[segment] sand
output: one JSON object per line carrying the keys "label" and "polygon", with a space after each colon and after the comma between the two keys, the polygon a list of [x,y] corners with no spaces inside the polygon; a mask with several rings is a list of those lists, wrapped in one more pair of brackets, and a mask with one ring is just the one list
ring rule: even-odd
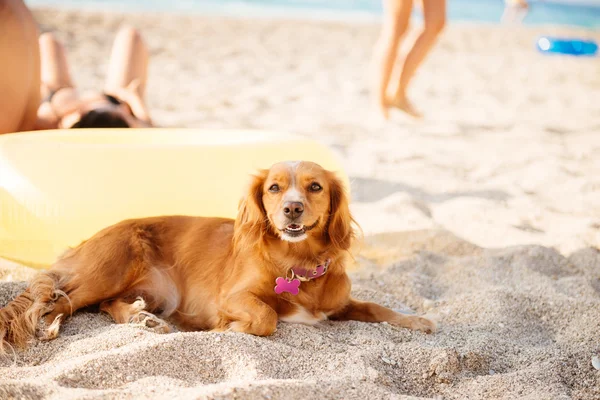
{"label": "sand", "polygon": [[[597,59],[546,57],[536,52],[532,44],[541,33],[600,38],[600,33],[551,27],[526,28],[451,24],[420,72],[410,92],[415,105],[423,110],[427,118],[417,124],[394,112],[391,122],[383,122],[370,110],[366,75],[378,25],[287,21],[257,21],[189,16],[127,15],[37,10],[35,14],[44,30],[57,30],[67,46],[73,74],[83,90],[100,88],[113,35],[123,20],[141,29],[152,52],[148,100],[154,120],[164,126],[282,129],[306,135],[330,144],[340,156],[352,180],[353,211],[366,234],[352,272],[354,297],[436,318],[441,330],[432,336],[380,324],[326,322],[314,327],[281,323],[275,335],[269,338],[200,332],[159,335],[136,326],[114,325],[106,315],[83,311],[72,318],[55,341],[34,343],[32,348],[0,361],[0,398],[140,398],[303,399],[307,398],[600,399],[600,373],[591,364],[592,357],[600,354],[600,142],[600,64]],[[0,266],[0,303],[4,304],[26,286],[20,281],[32,275],[33,270],[3,262]]]}

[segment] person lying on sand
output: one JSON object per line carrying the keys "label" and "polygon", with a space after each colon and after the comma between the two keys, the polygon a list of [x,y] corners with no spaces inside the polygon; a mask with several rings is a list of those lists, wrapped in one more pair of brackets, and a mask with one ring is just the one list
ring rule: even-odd
{"label": "person lying on sand", "polygon": [[50,33],[45,33],[40,36],[39,43],[41,58],[41,80],[42,102],[38,110],[38,129],[69,128],[126,128],[151,127],[152,123],[143,99],[146,85],[148,60],[148,51],[138,31],[129,27],[123,27],[118,33],[113,45],[105,87],[103,93],[80,95],[76,89],[70,77],[64,46]]}
{"label": "person lying on sand", "polygon": [[413,5],[413,0],[383,0],[384,10],[384,20],[381,35],[377,44],[374,60],[376,77],[375,84],[376,101],[381,114],[387,119],[389,115],[389,107],[395,107],[411,116],[418,118],[422,115],[413,107],[407,97],[406,91],[417,69],[430,51],[444,27],[446,20],[446,0],[422,0],[422,5],[424,20],[424,28],[405,58],[398,84],[392,97],[388,97],[390,79],[396,59],[400,41],[408,27]]}
{"label": "person lying on sand", "polygon": [[33,130],[35,126],[37,110],[40,102],[40,64],[38,44],[38,30],[35,22],[30,12],[21,0],[0,0],[0,61],[0,121],[0,134],[19,131]]}

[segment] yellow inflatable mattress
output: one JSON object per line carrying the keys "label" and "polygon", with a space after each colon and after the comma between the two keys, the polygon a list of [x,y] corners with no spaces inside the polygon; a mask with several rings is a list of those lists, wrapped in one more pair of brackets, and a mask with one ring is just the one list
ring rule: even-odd
{"label": "yellow inflatable mattress", "polygon": [[340,164],[329,149],[318,142],[294,135],[279,132],[175,129],[88,129],[84,130],[59,130],[0,135],[0,257],[39,267],[48,267],[67,247],[76,245],[104,227],[128,218],[177,214],[207,216],[235,217],[238,203],[252,173],[280,161],[291,160],[313,161],[337,173],[348,183]]}

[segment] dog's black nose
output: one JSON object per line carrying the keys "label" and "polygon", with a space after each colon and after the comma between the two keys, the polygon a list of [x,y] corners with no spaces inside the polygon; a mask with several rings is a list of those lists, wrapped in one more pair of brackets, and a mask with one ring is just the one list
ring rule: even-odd
{"label": "dog's black nose", "polygon": [[285,202],[284,205],[283,211],[285,216],[292,220],[293,220],[302,215],[304,208],[303,203],[299,202]]}

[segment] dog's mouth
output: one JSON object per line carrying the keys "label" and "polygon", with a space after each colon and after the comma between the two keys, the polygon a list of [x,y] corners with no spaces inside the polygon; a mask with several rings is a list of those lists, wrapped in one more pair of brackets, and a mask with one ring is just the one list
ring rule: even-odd
{"label": "dog's mouth", "polygon": [[285,228],[281,229],[282,232],[291,237],[299,237],[303,235],[317,226],[319,219],[317,219],[314,223],[309,226],[303,225],[304,224],[299,224],[291,223],[293,224],[288,224]]}

